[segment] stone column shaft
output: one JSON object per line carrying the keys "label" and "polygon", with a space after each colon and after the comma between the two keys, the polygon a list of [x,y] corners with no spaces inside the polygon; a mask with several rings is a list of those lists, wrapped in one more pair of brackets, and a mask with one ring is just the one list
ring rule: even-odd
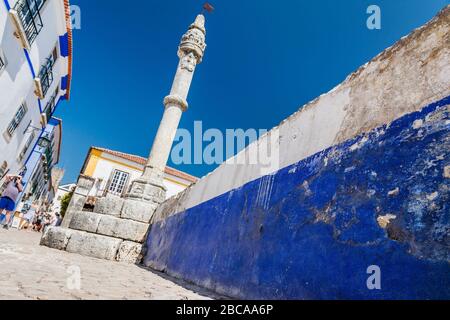
{"label": "stone column shaft", "polygon": [[166,164],[168,160],[172,146],[181,117],[183,112],[180,107],[173,105],[167,107],[165,111],[153,145],[153,147],[148,160],[145,171],[145,176],[148,176],[150,170],[156,169],[164,172]]}
{"label": "stone column shaft", "polygon": [[[191,85],[195,69],[191,69],[192,71],[188,70],[185,65],[185,61],[181,60],[180,59],[177,69],[170,93],[170,95],[176,95],[185,100],[187,99],[189,90]],[[195,68],[196,66],[192,65],[191,67]]]}

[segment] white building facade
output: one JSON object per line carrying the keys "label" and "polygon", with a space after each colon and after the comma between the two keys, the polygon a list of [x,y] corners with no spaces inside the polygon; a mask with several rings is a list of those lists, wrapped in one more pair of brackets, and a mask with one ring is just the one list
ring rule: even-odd
{"label": "white building facade", "polygon": [[[42,137],[49,134],[55,126],[52,116],[60,102],[69,99],[70,91],[72,55],[72,39],[70,15],[70,6],[68,0],[1,0],[0,7],[0,181],[8,173],[14,174],[25,171],[29,174],[35,170],[36,161],[32,161],[34,151],[39,148],[38,141],[43,141]],[[60,140],[60,134],[56,134]]]}
{"label": "white building facade", "polygon": [[[108,149],[96,147],[91,147],[87,155],[80,173],[82,175],[95,179],[95,183],[88,196],[97,198],[105,196],[109,194],[117,196],[123,196],[127,191],[132,182],[142,175],[147,159],[142,157]],[[166,198],[172,197],[185,189],[198,180],[196,177],[170,167],[165,167],[163,182],[167,190],[166,194]]]}

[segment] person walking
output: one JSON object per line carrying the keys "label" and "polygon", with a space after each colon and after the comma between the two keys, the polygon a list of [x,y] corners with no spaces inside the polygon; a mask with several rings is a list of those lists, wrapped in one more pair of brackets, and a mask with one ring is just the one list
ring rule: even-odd
{"label": "person walking", "polygon": [[7,185],[0,198],[0,213],[3,213],[5,210],[5,223],[3,227],[6,229],[9,229],[9,223],[11,218],[11,214],[13,214],[16,206],[16,202],[20,193],[23,191],[23,187],[22,178],[20,175],[6,175],[6,181]]}

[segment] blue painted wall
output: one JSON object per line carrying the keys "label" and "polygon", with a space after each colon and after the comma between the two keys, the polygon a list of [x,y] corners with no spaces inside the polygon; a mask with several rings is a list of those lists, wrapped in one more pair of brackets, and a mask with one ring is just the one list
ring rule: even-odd
{"label": "blue painted wall", "polygon": [[[402,117],[390,125],[379,128],[365,135],[331,148],[284,169],[272,176],[265,177],[153,225],[149,231],[144,264],[224,294],[237,298],[300,299],[450,299],[450,179],[444,177],[444,168],[450,165],[449,97],[416,113]],[[381,269],[381,290],[368,290],[366,282],[369,275],[366,271],[369,265],[378,265]],[[377,222],[377,217],[392,214],[398,216],[384,230]]]}

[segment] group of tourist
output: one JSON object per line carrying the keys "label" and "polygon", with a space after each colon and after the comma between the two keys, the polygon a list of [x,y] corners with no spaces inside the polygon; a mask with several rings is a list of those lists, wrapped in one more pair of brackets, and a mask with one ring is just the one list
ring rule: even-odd
{"label": "group of tourist", "polygon": [[[16,203],[20,193],[23,191],[22,175],[8,175],[5,180],[6,186],[0,198],[0,224],[2,224],[4,229],[9,229],[12,225],[15,214],[16,207]],[[25,209],[22,213],[22,218],[18,226],[19,230],[25,229],[43,233],[48,226],[60,226],[62,220],[59,213],[50,213],[40,209],[37,203],[28,204],[23,208]]]}
{"label": "group of tourist", "polygon": [[61,216],[57,213],[49,213],[44,210],[40,209],[36,203],[33,203],[25,212],[22,217],[21,221],[18,227],[19,231],[25,229],[30,231],[43,232],[49,226],[60,226],[62,221]]}

